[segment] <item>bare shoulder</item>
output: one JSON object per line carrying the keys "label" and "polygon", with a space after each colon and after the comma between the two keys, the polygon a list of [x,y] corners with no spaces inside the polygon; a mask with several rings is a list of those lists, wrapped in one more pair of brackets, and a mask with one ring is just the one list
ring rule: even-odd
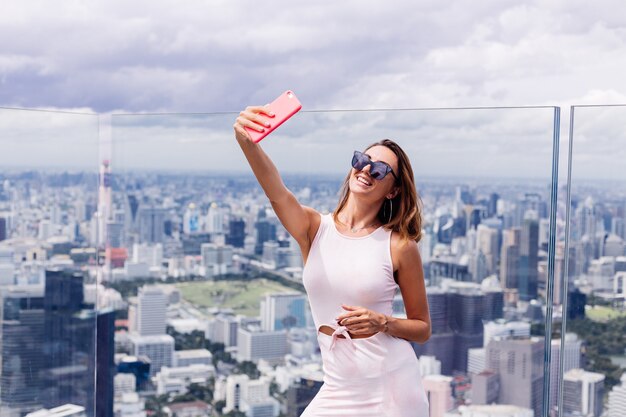
{"label": "bare shoulder", "polygon": [[416,262],[421,262],[418,245],[416,241],[412,240],[403,240],[397,232],[392,232],[391,239],[391,253],[394,272],[398,271],[401,265],[412,264]]}

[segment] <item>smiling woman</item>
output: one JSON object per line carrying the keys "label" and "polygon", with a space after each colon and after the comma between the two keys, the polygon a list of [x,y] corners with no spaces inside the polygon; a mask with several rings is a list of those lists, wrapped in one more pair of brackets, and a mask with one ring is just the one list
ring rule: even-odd
{"label": "smiling woman", "polygon": [[[234,125],[236,138],[258,180],[282,224],[298,243],[304,260],[303,281],[308,295],[322,357],[325,376],[322,388],[301,416],[310,417],[344,415],[357,416],[428,417],[429,409],[417,359],[409,341],[424,343],[430,338],[431,327],[421,260],[417,245],[421,235],[421,213],[410,161],[399,145],[388,139],[372,144],[363,152],[355,151],[352,160],[352,168],[344,180],[340,200],[334,213],[322,215],[310,207],[302,206],[284,184],[274,164],[258,143],[252,141],[245,128],[261,132],[268,127],[266,116],[273,117],[268,107],[254,106],[241,112]],[[402,294],[407,318],[392,317],[392,302],[398,286]]]}

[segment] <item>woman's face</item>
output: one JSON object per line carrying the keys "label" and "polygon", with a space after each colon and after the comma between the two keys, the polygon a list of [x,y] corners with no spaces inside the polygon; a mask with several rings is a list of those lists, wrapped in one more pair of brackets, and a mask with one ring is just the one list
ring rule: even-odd
{"label": "woman's face", "polygon": [[[395,179],[392,173],[388,173],[382,180],[372,178],[370,174],[371,165],[368,165],[359,171],[352,168],[349,181],[350,191],[355,194],[376,201],[381,200],[392,194],[394,189]],[[380,161],[387,163],[392,168],[394,173],[398,176],[398,159],[394,152],[384,146],[376,145],[363,152],[368,155],[373,162]]]}

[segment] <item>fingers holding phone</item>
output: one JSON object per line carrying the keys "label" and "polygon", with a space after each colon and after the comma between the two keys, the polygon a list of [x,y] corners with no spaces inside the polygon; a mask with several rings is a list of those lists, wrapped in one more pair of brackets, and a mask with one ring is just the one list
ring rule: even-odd
{"label": "fingers holding phone", "polygon": [[282,94],[267,106],[260,106],[248,107],[245,111],[241,112],[235,127],[236,131],[243,136],[244,132],[248,134],[244,136],[256,144],[260,141],[300,110],[303,107],[293,92],[288,90]]}
{"label": "fingers holding phone", "polygon": [[268,105],[265,106],[249,106],[239,114],[233,126],[236,134],[236,139],[239,141],[253,141],[249,131],[257,132],[262,134],[272,127],[271,119],[275,116]]}

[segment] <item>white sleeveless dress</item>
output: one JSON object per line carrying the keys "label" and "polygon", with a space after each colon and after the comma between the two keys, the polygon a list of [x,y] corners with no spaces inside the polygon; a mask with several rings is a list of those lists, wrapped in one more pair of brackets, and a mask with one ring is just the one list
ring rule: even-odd
{"label": "white sleeveless dress", "polygon": [[[303,273],[303,282],[309,298],[313,319],[318,330],[318,340],[323,362],[324,382],[319,392],[300,417],[350,416],[357,417],[429,417],[429,404],[422,382],[417,358],[409,342],[382,332],[367,338],[350,339],[346,328],[337,324],[335,318],[345,311],[341,308],[342,304],[364,307],[388,315],[392,315],[392,304],[397,285],[394,279],[390,244],[391,232],[381,227],[367,236],[351,237],[341,234],[337,229],[331,214],[322,215],[320,226],[313,241]],[[327,325],[336,329],[333,337],[319,332],[321,325]],[[343,334],[346,338],[339,338],[338,334]]]}

